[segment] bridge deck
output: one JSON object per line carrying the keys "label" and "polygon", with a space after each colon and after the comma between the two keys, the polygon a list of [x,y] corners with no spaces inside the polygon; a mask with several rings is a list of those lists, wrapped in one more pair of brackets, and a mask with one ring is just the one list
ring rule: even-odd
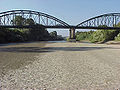
{"label": "bridge deck", "polygon": [[[77,29],[102,29],[111,30],[115,29],[116,30],[120,30],[120,27],[90,27],[76,26],[44,26],[45,28],[58,29],[68,29],[72,28]],[[5,25],[0,25],[0,28],[39,28],[41,26],[32,25],[34,26],[13,26],[7,25],[3,26]]]}

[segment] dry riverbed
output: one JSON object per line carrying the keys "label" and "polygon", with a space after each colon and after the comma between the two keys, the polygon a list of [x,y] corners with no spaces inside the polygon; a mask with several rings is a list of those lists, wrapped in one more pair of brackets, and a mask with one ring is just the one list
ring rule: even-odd
{"label": "dry riverbed", "polygon": [[13,45],[1,45],[0,48],[0,90],[53,90],[115,90],[120,89],[120,45],[111,45],[101,44],[79,43],[74,43],[66,42],[60,43],[36,42],[34,43],[25,43]]}

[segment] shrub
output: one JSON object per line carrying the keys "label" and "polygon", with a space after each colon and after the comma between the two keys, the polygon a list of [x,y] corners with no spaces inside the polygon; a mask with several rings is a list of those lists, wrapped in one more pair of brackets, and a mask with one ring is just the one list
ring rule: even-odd
{"label": "shrub", "polygon": [[91,36],[91,37],[90,41],[93,42],[105,42],[110,40],[114,40],[114,38],[118,33],[118,31],[114,30],[97,30],[99,31],[95,31]]}
{"label": "shrub", "polygon": [[85,40],[89,40],[90,39],[93,32],[94,31],[91,31],[87,32],[77,32],[76,35],[76,40],[78,41]]}
{"label": "shrub", "polygon": [[115,38],[116,41],[120,41],[120,32]]}
{"label": "shrub", "polygon": [[69,41],[70,41],[70,40],[69,36],[66,40]]}

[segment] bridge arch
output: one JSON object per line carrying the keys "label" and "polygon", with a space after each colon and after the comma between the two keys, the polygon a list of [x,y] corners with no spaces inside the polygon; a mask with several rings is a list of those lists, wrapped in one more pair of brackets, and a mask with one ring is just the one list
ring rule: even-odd
{"label": "bridge arch", "polygon": [[108,13],[110,14],[105,14],[98,16],[94,17],[84,21],[77,25],[79,28],[79,26],[86,27],[97,27],[105,25],[105,26],[110,27],[115,27],[120,21],[120,13]]}
{"label": "bridge arch", "polygon": [[5,26],[6,25],[11,26],[15,26],[12,24],[12,20],[17,16],[22,16],[24,18],[28,19],[32,19],[36,22],[35,23],[44,25],[45,26],[68,26],[70,25],[65,22],[53,16],[40,12],[28,10],[11,10],[13,11],[8,11],[0,13],[0,25]]}

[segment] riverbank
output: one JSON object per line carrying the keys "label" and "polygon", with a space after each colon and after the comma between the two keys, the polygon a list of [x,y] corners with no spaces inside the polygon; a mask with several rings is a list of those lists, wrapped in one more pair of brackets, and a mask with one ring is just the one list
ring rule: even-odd
{"label": "riverbank", "polygon": [[91,44],[89,43],[94,44],[101,44],[114,45],[120,45],[120,41],[113,40],[102,43],[104,42],[101,42],[93,43],[88,40],[82,40],[80,41],[76,41],[79,43],[87,43]]}
{"label": "riverbank", "polygon": [[112,40],[114,41],[109,41],[105,43],[109,45],[111,44],[118,45],[120,45],[120,41],[118,41]]}
{"label": "riverbank", "polygon": [[0,75],[1,86],[0,88],[10,90],[18,90],[23,89],[27,90],[32,89],[42,89],[51,90],[55,89],[64,90],[64,89],[69,90],[110,90],[118,89],[120,84],[120,69],[119,71],[120,65],[119,55],[120,51],[120,46],[118,45],[95,44],[83,43],[79,43],[61,42],[63,43],[47,42],[37,42],[35,43],[31,43],[15,45],[5,46],[1,46],[0,49]]}

